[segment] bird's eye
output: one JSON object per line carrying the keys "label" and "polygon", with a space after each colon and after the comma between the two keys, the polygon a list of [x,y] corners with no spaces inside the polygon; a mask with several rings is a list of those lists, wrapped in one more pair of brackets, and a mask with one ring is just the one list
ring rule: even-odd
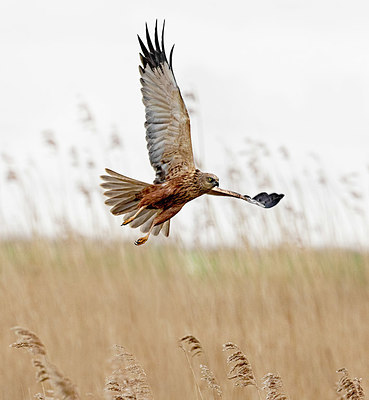
{"label": "bird's eye", "polygon": [[213,178],[212,177],[208,177],[208,182],[213,182]]}

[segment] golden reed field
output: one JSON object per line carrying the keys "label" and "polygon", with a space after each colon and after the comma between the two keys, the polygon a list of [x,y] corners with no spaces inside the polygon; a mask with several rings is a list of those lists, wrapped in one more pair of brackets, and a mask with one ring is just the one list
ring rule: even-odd
{"label": "golden reed field", "polygon": [[[316,250],[285,246],[269,249],[180,249],[173,243],[159,247],[154,241],[143,248],[117,242],[104,244],[81,238],[73,238],[56,242],[33,238],[29,241],[3,241],[0,245],[0,297],[2,333],[0,339],[0,398],[7,399],[57,398],[62,399],[266,399],[271,400],[294,399],[363,399],[369,388],[369,366],[367,354],[369,343],[369,254],[337,249]],[[34,332],[38,338],[27,331],[11,331],[16,325]],[[14,347],[26,347],[31,353],[8,346],[17,342]],[[339,368],[347,368],[347,372],[336,373]],[[228,344],[224,352],[222,346],[229,341],[236,345]],[[342,376],[339,394],[336,385]],[[265,379],[267,388],[263,389],[263,378],[270,373]],[[139,367],[132,355],[136,358],[146,374]],[[35,372],[43,383],[37,383]],[[124,346],[114,350],[113,344]],[[363,377],[362,384],[354,377]],[[186,335],[194,335],[179,342]],[[54,395],[47,391],[54,387]]]}

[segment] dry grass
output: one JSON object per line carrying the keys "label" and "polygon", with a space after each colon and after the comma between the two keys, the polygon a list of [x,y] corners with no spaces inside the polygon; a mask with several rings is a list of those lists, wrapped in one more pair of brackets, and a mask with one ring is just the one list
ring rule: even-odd
{"label": "dry grass", "polygon": [[209,379],[202,380],[202,385],[209,385],[213,375],[221,385],[223,399],[258,399],[258,392],[252,387],[233,387],[233,381],[226,378],[227,367],[225,354],[221,350],[221,345],[231,340],[246,354],[257,381],[269,371],[276,371],[282,379],[289,399],[336,399],[337,395],[334,385],[337,368],[344,366],[355,376],[365,377],[362,384],[366,390],[369,368],[365,354],[369,342],[369,325],[367,321],[369,258],[367,254],[341,250],[312,250],[293,247],[268,250],[242,249],[184,250],[153,245],[138,250],[133,246],[120,243],[105,244],[76,238],[64,241],[54,242],[35,239],[29,242],[4,242],[0,244],[0,298],[2,334],[0,338],[0,399],[31,399],[35,393],[42,393],[42,388],[34,379],[28,357],[8,347],[15,340],[9,328],[23,325],[40,335],[52,360],[76,385],[81,398],[102,398],[105,376],[112,376],[108,361],[113,343],[121,344],[137,357],[147,374],[147,383],[156,399],[199,399],[197,387],[182,351],[178,347],[178,340],[188,331],[200,339],[206,350],[206,359],[200,363],[209,369]]}
{"label": "dry grass", "polygon": [[277,375],[272,373],[269,373],[264,376],[264,385],[263,387],[267,393],[266,396],[266,400],[288,400],[288,398],[283,392],[283,386],[281,377]]}
{"label": "dry grass", "polygon": [[69,378],[65,377],[63,373],[60,372],[56,366],[49,361],[44,344],[41,341],[36,334],[24,328],[17,327],[13,328],[19,339],[9,347],[26,349],[28,351],[35,357],[32,359],[34,367],[37,369],[36,377],[36,381],[43,384],[46,382],[50,384],[50,388],[48,391],[43,385],[43,393],[36,394],[40,399],[46,397],[44,392],[47,392],[50,399],[75,400],[79,400],[80,398],[76,387]]}
{"label": "dry grass", "polygon": [[127,400],[131,399],[136,400],[152,400],[153,398],[150,387],[147,380],[146,374],[141,365],[137,361],[134,356],[130,353],[122,346],[116,345],[116,353],[112,360],[113,370],[111,376],[107,377],[105,384],[105,396],[106,400]]}
{"label": "dry grass", "polygon": [[337,384],[337,392],[339,395],[340,400],[364,400],[365,398],[364,391],[361,385],[361,378],[355,378],[351,379],[348,372],[346,368],[340,368],[337,372],[343,374]]}
{"label": "dry grass", "polygon": [[245,354],[241,351],[237,345],[231,342],[223,344],[223,351],[230,351],[231,353],[227,358],[227,363],[230,369],[228,375],[227,374],[228,379],[232,380],[235,387],[236,386],[245,387],[250,385],[255,387],[259,390],[257,383],[255,379],[254,373],[251,365]]}

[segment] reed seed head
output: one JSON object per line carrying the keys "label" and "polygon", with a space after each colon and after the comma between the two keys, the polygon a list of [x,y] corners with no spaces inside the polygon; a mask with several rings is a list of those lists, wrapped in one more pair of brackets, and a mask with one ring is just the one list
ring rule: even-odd
{"label": "reed seed head", "polygon": [[281,378],[279,375],[271,373],[267,373],[263,378],[263,389],[267,392],[266,396],[266,400],[288,400],[287,396],[283,393],[283,386]]}
{"label": "reed seed head", "polygon": [[201,344],[199,340],[195,337],[191,335],[187,335],[187,336],[182,337],[179,342],[179,346],[184,352],[189,353],[192,358],[198,356],[203,355],[203,349]]}
{"label": "reed seed head", "polygon": [[106,378],[105,389],[105,398],[108,400],[153,400],[153,396],[148,382],[146,374],[141,366],[133,355],[127,351],[123,346],[115,345],[116,354],[111,358],[113,370],[110,376]]}
{"label": "reed seed head", "polygon": [[337,373],[341,373],[343,374],[340,379],[337,383],[337,388],[338,398],[341,400],[364,400],[365,396],[364,391],[361,385],[361,378],[355,378],[351,379],[348,372],[347,368],[342,368],[338,370],[337,369]]}
{"label": "reed seed head", "polygon": [[227,364],[230,368],[228,375],[227,374],[228,379],[233,380],[234,386],[238,386],[245,387],[251,385],[257,387],[257,385],[252,367],[245,354],[241,351],[237,345],[231,342],[223,344],[223,351],[229,351],[233,352],[227,357]]}
{"label": "reed seed head", "polygon": [[210,389],[221,398],[222,396],[222,391],[220,386],[218,383],[214,374],[207,365],[201,364],[200,363],[201,376],[201,380],[205,381]]}

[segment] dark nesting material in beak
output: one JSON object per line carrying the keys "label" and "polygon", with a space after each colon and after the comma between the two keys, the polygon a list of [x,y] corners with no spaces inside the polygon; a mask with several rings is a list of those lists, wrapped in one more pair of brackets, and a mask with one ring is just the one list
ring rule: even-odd
{"label": "dark nesting material in beak", "polygon": [[262,192],[252,198],[264,205],[265,208],[269,208],[273,207],[278,204],[280,200],[284,197],[284,194],[275,194],[277,193],[267,194],[266,192]]}

